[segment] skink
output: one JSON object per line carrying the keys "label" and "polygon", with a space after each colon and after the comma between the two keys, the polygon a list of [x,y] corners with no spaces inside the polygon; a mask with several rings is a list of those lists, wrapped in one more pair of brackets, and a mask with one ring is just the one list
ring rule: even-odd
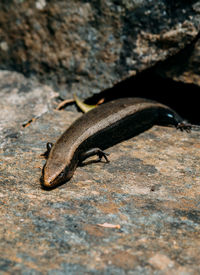
{"label": "skink", "polygon": [[187,123],[173,110],[167,106],[157,102],[141,98],[120,98],[101,105],[85,114],[76,120],[58,139],[54,145],[47,143],[47,160],[42,171],[41,183],[44,188],[53,188],[67,181],[72,177],[77,166],[87,158],[93,155],[98,155],[100,160],[103,156],[108,163],[107,155],[103,150],[116,144],[122,141],[130,138],[150,128],[154,125],[161,125],[165,126],[172,125],[176,127],[177,129],[189,131],[191,127],[191,125]]}

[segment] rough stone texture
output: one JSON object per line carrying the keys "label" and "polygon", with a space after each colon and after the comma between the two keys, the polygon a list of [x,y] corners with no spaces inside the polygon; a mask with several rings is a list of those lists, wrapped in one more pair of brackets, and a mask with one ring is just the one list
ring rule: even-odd
{"label": "rough stone texture", "polygon": [[57,1],[51,0],[47,1],[43,0],[12,0],[0,2],[0,33],[1,37],[0,46],[0,67],[4,69],[12,69],[22,72],[28,76],[35,76],[40,79],[64,87],[63,94],[66,98],[68,92],[78,92],[83,96],[87,96],[113,86],[113,84],[153,65],[157,62],[165,59],[178,52],[194,39],[198,32],[200,19],[198,6],[200,1],[169,1],[131,0],[115,1],[100,0],[86,1],[63,0]]}
{"label": "rough stone texture", "polygon": [[182,52],[175,57],[177,58],[170,59],[166,62],[162,64],[159,64],[156,68],[156,72],[161,75],[165,77],[171,78],[177,81],[180,81],[186,83],[191,83],[200,86],[200,40],[198,40],[192,47]]}
{"label": "rough stone texture", "polygon": [[[52,99],[47,102],[46,91],[54,96],[50,88],[35,84],[15,73],[9,83],[10,72],[0,72],[0,107],[1,135],[10,129],[8,135],[4,134],[1,140],[0,155],[0,204],[1,208],[0,231],[0,274],[177,274],[199,274],[200,266],[200,206],[199,202],[200,186],[200,173],[199,169],[200,153],[200,132],[183,133],[172,128],[154,126],[153,128],[125,142],[119,144],[107,150],[110,154],[110,163],[94,163],[77,169],[71,181],[52,191],[41,190],[39,179],[44,161],[40,155],[44,150],[47,141],[54,141],[80,114],[67,111],[56,111],[52,109]],[[33,100],[41,90],[44,97],[41,101],[42,107],[36,112],[38,102],[30,104],[30,89]],[[2,119],[5,115],[7,109],[16,113],[3,124]],[[25,122],[33,116],[39,117],[25,128],[20,126]],[[119,228],[105,228],[98,225],[103,223],[117,224]],[[43,113],[44,108],[47,112]]]}
{"label": "rough stone texture", "polygon": [[[169,60],[170,61],[163,64],[160,64],[157,69],[157,73],[161,74],[162,76],[174,79],[174,80],[183,82],[188,83],[192,83],[197,85],[200,86],[200,76],[199,78],[200,72],[200,43],[199,39],[198,39],[195,44],[190,47],[186,50],[179,54],[178,54],[176,58]],[[200,2],[198,1],[197,3],[193,4],[193,8],[196,12],[200,14]]]}
{"label": "rough stone texture", "polygon": [[9,140],[14,140],[18,138],[20,134],[21,128],[26,125],[29,121],[34,120],[41,116],[44,112],[45,113],[53,107],[51,99],[56,97],[58,94],[54,92],[51,88],[47,86],[41,85],[35,81],[29,80],[22,75],[18,73],[6,71],[0,71],[0,108],[1,112],[0,121],[0,137],[2,141],[1,145],[6,143],[8,139]]}

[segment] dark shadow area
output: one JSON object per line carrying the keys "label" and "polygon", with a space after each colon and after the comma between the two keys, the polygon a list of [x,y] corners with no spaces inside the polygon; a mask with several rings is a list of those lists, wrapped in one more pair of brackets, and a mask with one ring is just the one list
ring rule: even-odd
{"label": "dark shadow area", "polygon": [[170,79],[164,78],[155,73],[154,67],[153,69],[148,69],[140,73],[121,82],[109,89],[107,89],[85,101],[89,104],[94,104],[104,97],[105,102],[114,99],[122,97],[141,97],[155,100],[167,105],[174,109],[178,113],[185,119],[194,124],[200,124],[200,102],[199,104],[200,87],[193,84],[186,84],[181,82],[177,82]]}

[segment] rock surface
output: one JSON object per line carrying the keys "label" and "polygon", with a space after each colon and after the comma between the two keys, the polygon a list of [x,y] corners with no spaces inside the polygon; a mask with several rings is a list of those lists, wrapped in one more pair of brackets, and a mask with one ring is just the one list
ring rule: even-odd
{"label": "rock surface", "polygon": [[30,122],[45,113],[53,107],[51,101],[51,99],[56,97],[57,95],[50,87],[46,86],[42,86],[35,81],[29,80],[22,75],[18,73],[6,71],[0,71],[0,108],[1,112],[0,121],[0,137],[2,141],[1,146],[11,139],[17,139],[20,134],[21,129],[27,125]]}
{"label": "rock surface", "polygon": [[[172,79],[186,83],[192,83],[196,85],[200,86],[200,76],[199,78],[200,72],[199,68],[200,60],[200,44],[199,37],[197,41],[192,47],[190,47],[185,51],[178,55],[174,60],[170,60],[170,62],[166,62],[166,64],[163,64],[157,68],[157,73],[158,73],[166,77],[172,78]],[[200,14],[200,2],[198,1],[197,3],[193,4],[193,8],[196,12]]]}
{"label": "rock surface", "polygon": [[63,96],[66,97],[68,93],[78,92],[83,98],[110,87],[114,84],[145,69],[150,67],[159,61],[164,60],[178,52],[195,38],[199,30],[199,1],[163,1],[137,0],[109,1],[105,0],[85,1],[78,1],[70,0],[66,1],[40,0],[35,1],[29,0],[0,1],[0,32],[1,36],[0,47],[0,59],[1,69],[9,69],[21,72],[28,76],[35,76],[39,79],[51,83],[64,87]]}
{"label": "rock surface", "polygon": [[175,58],[167,60],[167,62],[160,64],[156,67],[156,72],[162,76],[169,78],[171,78],[176,81],[179,81],[185,83],[191,83],[200,86],[200,65],[199,67],[200,61],[200,40],[198,39],[196,43],[187,49],[179,53]]}
{"label": "rock surface", "polygon": [[[119,144],[107,150],[110,154],[110,163],[94,163],[77,169],[72,180],[55,190],[47,191],[41,189],[39,180],[44,162],[40,155],[44,151],[46,142],[55,140],[80,114],[68,111],[53,111],[53,97],[57,95],[48,87],[33,83],[16,73],[0,72],[0,107],[1,135],[0,158],[0,204],[1,208],[0,231],[1,244],[0,249],[0,268],[1,274],[183,274],[198,274],[200,269],[200,206],[199,202],[200,186],[200,173],[199,169],[200,155],[200,132],[196,131],[189,133],[178,131],[172,128],[154,126],[153,128],[125,142]],[[31,124],[24,124],[33,117],[38,117]],[[52,94],[52,99],[47,98],[46,94]],[[40,98],[40,102],[34,102],[34,98]]]}

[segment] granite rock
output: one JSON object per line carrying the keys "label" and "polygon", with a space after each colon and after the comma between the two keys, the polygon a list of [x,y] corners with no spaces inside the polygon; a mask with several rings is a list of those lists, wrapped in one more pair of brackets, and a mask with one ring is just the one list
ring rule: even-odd
{"label": "granite rock", "polygon": [[200,77],[199,79],[200,72],[199,67],[200,69],[200,40],[198,39],[194,44],[178,54],[175,58],[171,59],[169,59],[165,62],[156,66],[156,73],[166,78],[170,78],[176,81],[193,84],[200,86]]}
{"label": "granite rock", "polygon": [[[165,77],[175,79],[173,80],[178,81],[186,83],[191,83],[200,86],[200,80],[199,76],[200,72],[199,68],[200,62],[200,46],[199,35],[195,43],[190,46],[185,48],[187,49],[181,52],[174,58],[169,60],[163,64],[160,64],[156,70],[157,73]],[[200,13],[200,3],[199,1],[195,3],[194,3],[192,7],[199,15]]]}
{"label": "granite rock", "polygon": [[59,86],[63,97],[67,97],[68,93],[78,92],[83,98],[110,87],[124,79],[154,65],[159,61],[164,60],[177,53],[183,48],[194,40],[199,30],[199,1],[192,0],[188,1],[169,1],[131,0],[115,1],[99,0],[89,1],[83,0],[76,1],[70,0],[66,1],[40,0],[35,1],[29,0],[0,1],[0,32],[1,36],[0,47],[0,68],[18,71],[28,76],[36,76],[39,80]]}

